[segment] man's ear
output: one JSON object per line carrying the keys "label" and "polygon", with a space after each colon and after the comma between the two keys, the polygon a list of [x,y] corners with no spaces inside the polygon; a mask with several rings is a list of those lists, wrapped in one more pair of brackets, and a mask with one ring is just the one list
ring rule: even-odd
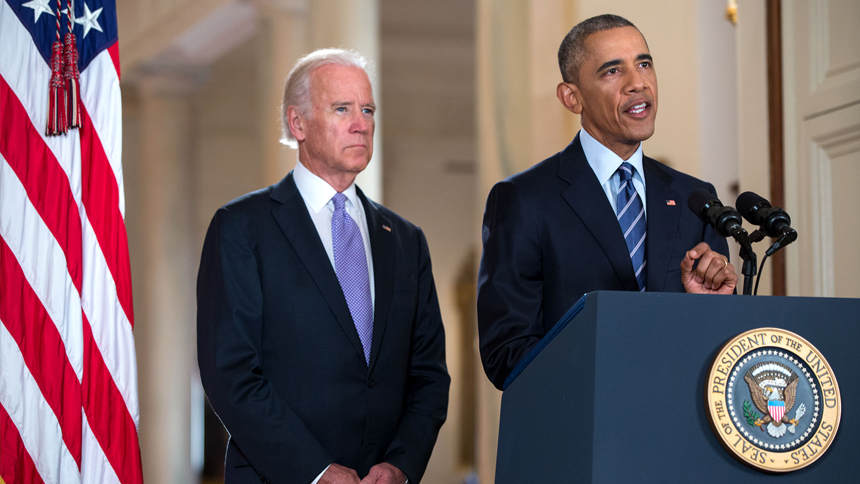
{"label": "man's ear", "polygon": [[563,82],[558,84],[557,89],[557,97],[564,107],[575,114],[581,114],[583,108],[580,99],[581,94],[577,86],[571,83]]}
{"label": "man's ear", "polygon": [[289,129],[294,138],[298,141],[302,141],[306,138],[305,125],[305,120],[304,118],[296,106],[290,105],[287,109],[287,120]]}

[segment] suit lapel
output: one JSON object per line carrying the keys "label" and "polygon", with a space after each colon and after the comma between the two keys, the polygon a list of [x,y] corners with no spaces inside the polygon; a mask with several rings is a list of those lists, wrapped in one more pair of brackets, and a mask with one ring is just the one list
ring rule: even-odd
{"label": "suit lapel", "polygon": [[[373,331],[369,370],[373,369],[379,353],[386,327],[394,286],[394,235],[391,231],[392,225],[390,221],[380,213],[375,203],[369,200],[360,189],[356,191],[363,204],[367,220],[373,262],[374,274],[375,296],[373,324]],[[388,227],[387,231],[384,227]]]}
{"label": "suit lapel", "polygon": [[272,210],[272,215],[302,262],[307,269],[340,325],[360,356],[364,361],[364,351],[339,282],[305,204],[294,182],[291,171],[275,188],[270,197],[281,204]]}
{"label": "suit lapel", "polygon": [[596,176],[587,161],[577,136],[560,155],[559,177],[571,184],[562,192],[562,196],[575,212],[601,247],[625,290],[639,290],[626,244],[616,217]]}
{"label": "suit lapel", "polygon": [[[648,268],[648,276],[646,286],[649,291],[660,291],[664,288],[667,272],[675,268],[670,266],[671,256],[674,252],[681,211],[681,204],[685,203],[680,194],[671,188],[673,178],[661,168],[657,162],[646,157],[643,160],[646,184],[647,222],[647,234],[646,253]],[[669,205],[670,200],[675,204]]]}

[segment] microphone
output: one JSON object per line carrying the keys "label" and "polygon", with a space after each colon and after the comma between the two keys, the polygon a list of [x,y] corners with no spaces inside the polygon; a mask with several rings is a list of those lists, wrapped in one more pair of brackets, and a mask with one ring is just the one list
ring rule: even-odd
{"label": "microphone", "polygon": [[711,193],[703,189],[696,189],[691,192],[688,198],[688,206],[699,218],[713,227],[718,234],[724,237],[732,236],[741,246],[739,254],[743,261],[741,272],[744,276],[743,295],[752,295],[752,279],[756,272],[756,255],[752,248],[752,241],[750,235],[742,226],[741,215],[731,206],[726,207]]}
{"label": "microphone", "polygon": [[796,239],[796,231],[790,227],[791,221],[789,215],[782,209],[778,207],[772,207],[768,201],[754,192],[747,191],[741,194],[737,199],[737,206],[739,211],[748,222],[760,226],[763,233],[769,237],[778,237],[783,233],[793,232],[794,236],[792,240]]}
{"label": "microphone", "polygon": [[724,237],[732,236],[742,245],[749,244],[749,237],[746,231],[742,226],[742,220],[740,214],[732,207],[726,207],[711,193],[703,189],[696,189],[689,194],[688,201],[688,207],[703,221],[713,226],[717,233]]}
{"label": "microphone", "polygon": [[782,209],[778,207],[772,207],[768,200],[753,192],[748,191],[741,194],[737,199],[737,205],[740,212],[747,221],[760,227],[762,233],[769,237],[777,238],[777,240],[767,252],[770,255],[786,245],[796,240],[797,232],[790,227],[791,221],[789,215]]}

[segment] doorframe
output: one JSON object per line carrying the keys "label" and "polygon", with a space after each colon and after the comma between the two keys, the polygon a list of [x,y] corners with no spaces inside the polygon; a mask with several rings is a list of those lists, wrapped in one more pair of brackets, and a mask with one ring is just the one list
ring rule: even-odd
{"label": "doorframe", "polygon": [[[784,122],[782,56],[781,0],[767,0],[766,9],[767,76],[768,96],[769,156],[770,199],[773,206],[784,207],[785,203],[784,182]],[[783,252],[778,252],[771,258],[770,267],[772,278],[772,295],[786,296],[786,280],[785,257]]]}

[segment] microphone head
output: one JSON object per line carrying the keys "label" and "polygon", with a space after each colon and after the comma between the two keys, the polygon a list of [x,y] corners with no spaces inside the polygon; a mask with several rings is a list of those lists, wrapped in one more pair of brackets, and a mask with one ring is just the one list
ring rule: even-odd
{"label": "microphone head", "polygon": [[689,209],[699,217],[703,221],[707,223],[712,223],[707,214],[708,210],[713,207],[722,207],[722,203],[711,193],[703,189],[696,189],[691,192],[687,200]]}
{"label": "microphone head", "polygon": [[763,208],[771,208],[770,204],[766,199],[755,193],[750,191],[747,191],[738,196],[736,201],[737,209],[747,221],[754,225],[763,225],[765,221],[763,215],[758,211]]}

